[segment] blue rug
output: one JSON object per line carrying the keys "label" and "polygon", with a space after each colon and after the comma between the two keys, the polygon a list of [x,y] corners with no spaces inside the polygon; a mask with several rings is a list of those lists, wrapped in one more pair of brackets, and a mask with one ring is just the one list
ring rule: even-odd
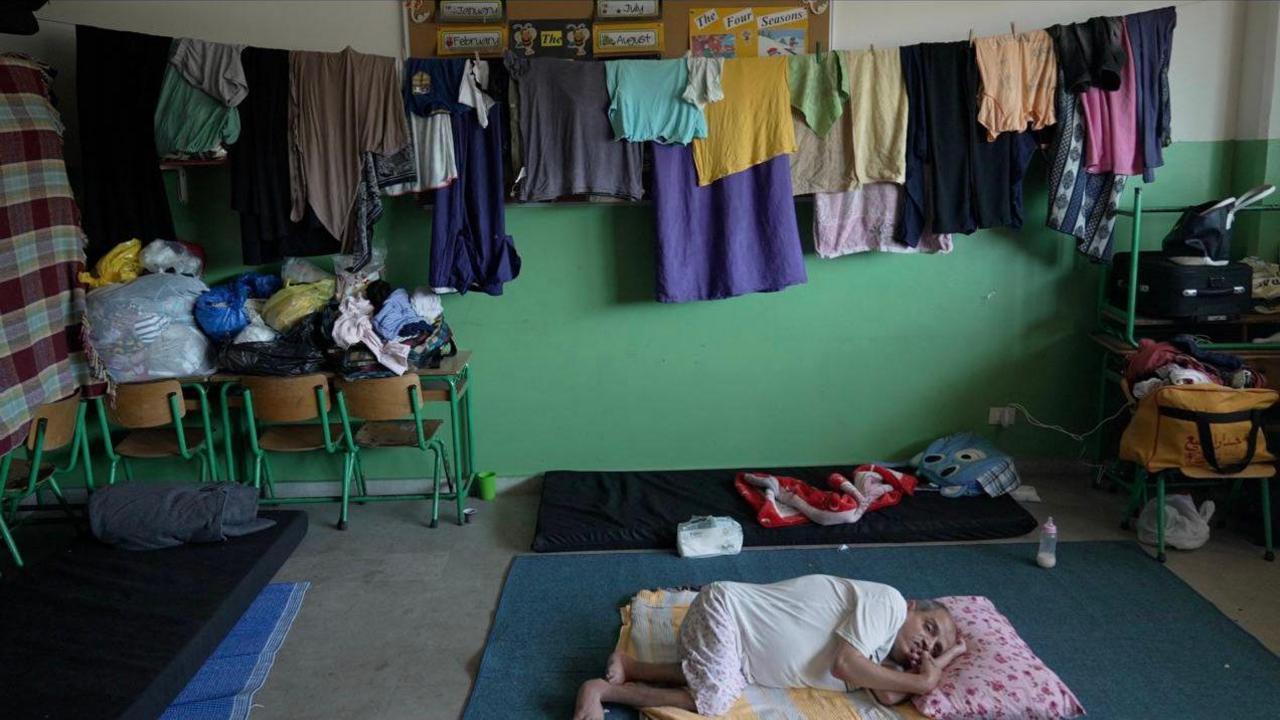
{"label": "blue rug", "polygon": [[279,649],[299,610],[309,583],[277,583],[266,586],[214,652],[162,716],[161,720],[242,720],[249,716],[253,695],[263,686]]}
{"label": "blue rug", "polygon": [[[815,572],[889,583],[909,597],[985,594],[1007,615],[1030,646],[1076,693],[1092,720],[1156,718],[1276,718],[1280,704],[1280,660],[1167,569],[1130,542],[1077,542],[1060,544],[1056,569],[1044,570],[1034,564],[1035,545],[1022,544],[793,550],[748,550],[734,557],[688,560],[664,553],[633,553],[518,556],[512,563],[464,718],[570,718],[578,684],[600,674],[620,628],[617,607],[639,589],[699,585],[718,580],[770,582]],[[607,717],[612,720],[636,716],[615,708]],[[1258,573],[1280,571],[1258,559]]]}

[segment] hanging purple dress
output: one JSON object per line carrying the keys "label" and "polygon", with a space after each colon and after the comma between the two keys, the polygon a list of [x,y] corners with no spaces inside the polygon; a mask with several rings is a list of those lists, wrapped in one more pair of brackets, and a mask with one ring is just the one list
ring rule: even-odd
{"label": "hanging purple dress", "polygon": [[699,188],[691,150],[688,146],[651,143],[653,162],[652,198],[656,211],[657,260],[656,267],[657,299],[664,303],[726,298],[749,293],[775,291],[807,281],[792,192],[789,156],[783,155]]}

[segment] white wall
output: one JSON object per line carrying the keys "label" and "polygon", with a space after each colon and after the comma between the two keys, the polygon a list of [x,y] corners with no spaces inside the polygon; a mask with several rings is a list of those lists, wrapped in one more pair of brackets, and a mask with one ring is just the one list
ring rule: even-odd
{"label": "white wall", "polygon": [[832,47],[839,49],[865,48],[873,43],[880,47],[967,39],[970,28],[979,36],[1008,33],[1011,20],[1019,31],[1046,28],[1057,23],[1081,21],[1097,15],[1121,15],[1176,4],[1178,17],[1170,74],[1174,140],[1232,140],[1237,130],[1237,103],[1245,3],[1241,2],[1206,1],[1176,2],[1091,1],[953,2],[834,0],[832,5]]}

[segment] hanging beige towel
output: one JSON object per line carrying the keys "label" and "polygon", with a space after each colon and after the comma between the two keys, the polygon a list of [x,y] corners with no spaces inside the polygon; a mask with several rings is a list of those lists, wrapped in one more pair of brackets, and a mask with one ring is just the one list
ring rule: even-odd
{"label": "hanging beige towel", "polygon": [[908,117],[908,101],[897,48],[844,52],[843,64],[849,87],[855,179],[860,183],[883,182],[903,183],[905,178],[905,157]]}
{"label": "hanging beige towel", "polygon": [[974,39],[976,59],[982,83],[977,120],[987,129],[987,141],[994,141],[1001,132],[1021,132],[1027,129],[1037,130],[1055,123],[1054,95],[1057,83],[1057,61],[1051,36],[1041,29],[1025,33]]}
{"label": "hanging beige towel", "polygon": [[825,135],[820,137],[809,127],[800,111],[793,109],[793,119],[797,150],[791,157],[791,171],[793,196],[824,192],[840,192],[854,189],[858,184],[854,169],[853,156],[852,118],[847,106],[839,120]]}
{"label": "hanging beige towel", "polygon": [[407,145],[409,137],[395,58],[363,54],[349,48],[337,53],[298,51],[290,52],[290,99],[289,103],[291,219],[301,221],[309,204],[324,227],[347,248],[351,215],[360,178],[362,152],[391,155]]}

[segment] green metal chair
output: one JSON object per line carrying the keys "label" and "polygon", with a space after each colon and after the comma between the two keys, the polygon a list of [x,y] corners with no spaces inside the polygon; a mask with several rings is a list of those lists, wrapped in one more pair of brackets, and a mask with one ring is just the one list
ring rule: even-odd
{"label": "green metal chair", "polygon": [[[118,466],[122,466],[127,479],[133,482],[134,476],[131,460],[142,459],[177,458],[188,461],[195,459],[199,466],[199,482],[218,481],[218,471],[214,435],[205,387],[198,383],[182,384],[175,380],[164,380],[154,382],[121,384],[117,386],[114,401],[98,405],[98,412],[109,469],[108,485],[115,484]],[[188,437],[184,421],[188,406],[183,396],[184,388],[193,391],[199,409],[202,438],[193,442]],[[129,431],[117,442],[113,442],[108,421]]]}
{"label": "green metal chair", "polygon": [[[51,491],[61,507],[72,519],[76,519],[55,477],[75,471],[85,450],[85,408],[78,393],[67,398],[38,408],[32,420],[25,443],[26,459],[14,458],[20,451],[15,449],[0,458],[0,479],[4,480],[0,499],[0,533],[17,567],[23,567],[23,560],[9,526],[18,524],[21,503],[30,496],[37,495],[47,487]],[[70,447],[70,455],[65,465],[56,466],[44,462],[46,454]],[[86,466],[89,462],[87,454],[84,461]]]}
{"label": "green metal chair", "polygon": [[[265,493],[262,503],[269,504],[312,502],[329,502],[332,498],[317,497],[295,498],[276,498],[269,453],[299,453],[321,451],[331,455],[342,452],[344,456],[344,476],[348,481],[353,471],[353,459],[344,451],[342,425],[330,422],[329,381],[325,375],[319,373],[294,377],[243,377],[237,384],[242,391],[248,456],[251,467],[248,481]],[[340,522],[339,529],[345,529],[345,522]]]}
{"label": "green metal chair", "polygon": [[[438,527],[440,500],[456,501],[458,525],[465,523],[465,488],[459,486],[449,493],[441,493],[440,477],[445,448],[436,435],[442,424],[440,420],[424,419],[421,380],[414,374],[403,376],[338,382],[336,400],[354,478],[360,484],[361,496],[357,501],[380,501],[432,499],[431,527]],[[432,489],[430,494],[368,495],[360,458],[362,453],[375,448],[412,448],[432,454]],[[350,496],[350,477],[343,477],[340,527],[345,527]],[[352,417],[362,420],[353,432]]]}
{"label": "green metal chair", "polygon": [[[1166,487],[1201,486],[1208,482],[1232,481],[1232,488],[1220,520],[1216,523],[1217,527],[1225,527],[1225,517],[1233,511],[1238,502],[1245,480],[1257,480],[1260,485],[1264,532],[1264,560],[1273,562],[1275,557],[1272,539],[1269,486],[1276,473],[1275,465],[1270,463],[1255,463],[1233,474],[1219,474],[1207,468],[1189,467],[1151,472],[1139,465],[1135,466],[1133,480],[1129,487],[1130,497],[1125,516],[1121,523],[1122,529],[1131,529],[1133,519],[1148,501],[1148,480],[1155,479],[1157,508],[1165,507]],[[1157,560],[1162,563],[1166,562],[1164,512],[1157,512]]]}

